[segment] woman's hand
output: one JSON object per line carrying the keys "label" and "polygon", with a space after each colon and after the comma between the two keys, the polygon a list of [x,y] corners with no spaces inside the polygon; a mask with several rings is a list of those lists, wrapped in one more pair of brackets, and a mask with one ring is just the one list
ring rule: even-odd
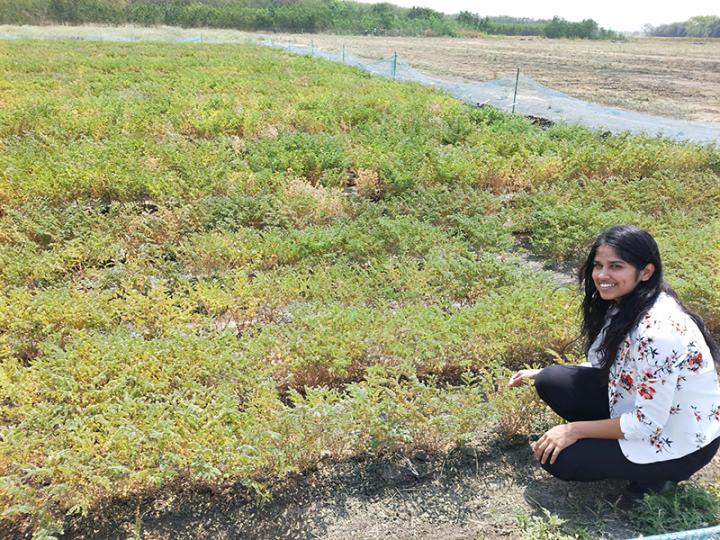
{"label": "woman's hand", "polygon": [[579,437],[575,434],[571,424],[565,424],[556,426],[547,431],[540,439],[531,445],[531,447],[537,459],[544,465],[549,459],[549,464],[554,464],[561,451],[575,443]]}
{"label": "woman's hand", "polygon": [[538,369],[525,369],[516,372],[510,379],[508,383],[509,387],[515,387],[521,384],[524,379],[534,379],[538,374],[542,370]]}

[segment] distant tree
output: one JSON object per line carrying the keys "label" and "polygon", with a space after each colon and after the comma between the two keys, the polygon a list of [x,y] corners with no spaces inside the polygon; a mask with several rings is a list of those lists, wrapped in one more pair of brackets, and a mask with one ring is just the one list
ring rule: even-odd
{"label": "distant tree", "polygon": [[592,19],[586,19],[577,25],[578,31],[578,37],[587,39],[591,39],[597,35],[599,27],[597,23]]}
{"label": "distant tree", "polygon": [[544,31],[544,36],[550,38],[554,38],[567,37],[566,32],[567,28],[564,20],[557,16],[554,16],[552,20],[545,26]]}
{"label": "distant tree", "polygon": [[480,17],[479,15],[466,11],[461,11],[456,17],[457,22],[463,27],[486,32],[490,32],[492,26],[489,17]]}
{"label": "distant tree", "polygon": [[709,37],[716,38],[720,38],[720,17],[716,17],[714,22],[712,22],[710,30],[710,34]]}
{"label": "distant tree", "polygon": [[371,4],[371,8],[374,13],[385,13],[394,11],[395,7],[394,5],[386,2]]}
{"label": "distant tree", "polygon": [[[423,35],[457,35],[464,29],[492,34],[529,35],[546,35],[550,37],[578,37],[605,38],[611,36],[611,32],[600,29],[594,21],[586,20],[579,23],[569,23],[557,17],[550,21],[541,21],[524,18],[502,17],[484,17],[465,11],[452,17],[425,7],[402,8],[387,2],[363,4],[349,0],[0,0],[0,24],[42,24],[48,22],[79,24],[92,22],[118,24],[129,22],[146,25],[164,24],[191,27],[204,26],[247,30],[311,32],[325,31],[348,34]],[[695,32],[710,35],[718,31],[709,18],[699,18],[694,23]]]}
{"label": "distant tree", "polygon": [[440,19],[445,18],[443,14],[429,8],[417,7],[412,7],[406,16],[410,19]]}
{"label": "distant tree", "polygon": [[48,18],[52,18],[49,14],[50,0],[25,0],[21,1],[15,0],[0,0],[0,23],[5,24],[35,24],[45,22]]}
{"label": "distant tree", "polygon": [[60,22],[79,23],[77,4],[76,0],[52,0],[49,7],[48,14],[53,20]]}
{"label": "distant tree", "polygon": [[652,29],[651,35],[663,37],[696,37],[701,38],[716,37],[720,37],[720,17],[714,16],[699,16],[690,18],[687,22],[676,22],[658,26]]}

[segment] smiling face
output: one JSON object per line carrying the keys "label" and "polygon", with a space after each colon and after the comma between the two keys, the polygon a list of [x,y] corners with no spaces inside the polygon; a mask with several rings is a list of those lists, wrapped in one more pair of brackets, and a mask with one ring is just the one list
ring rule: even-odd
{"label": "smiling face", "polygon": [[594,259],[592,274],[592,278],[599,295],[603,300],[619,302],[625,296],[634,290],[640,282],[649,280],[654,271],[654,264],[649,264],[640,270],[631,264],[620,258],[614,247],[602,243],[597,249]]}

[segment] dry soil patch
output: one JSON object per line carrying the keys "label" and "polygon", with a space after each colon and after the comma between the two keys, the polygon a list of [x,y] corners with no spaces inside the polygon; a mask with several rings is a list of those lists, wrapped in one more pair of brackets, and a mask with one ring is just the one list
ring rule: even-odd
{"label": "dry soil patch", "polygon": [[651,114],[697,121],[720,122],[720,40],[638,38],[622,41],[555,40],[533,37],[502,37],[463,39],[453,38],[427,38],[278,34],[272,38],[307,44],[311,43],[323,49],[336,50],[344,45],[356,55],[374,58],[388,57],[395,51],[406,61],[421,70],[445,77],[470,81],[482,81],[512,76],[518,67],[526,75],[552,88],[587,101]]}
{"label": "dry soil patch", "polygon": [[[131,501],[116,501],[67,527],[67,538],[75,538],[220,539],[324,539],[328,540],[363,539],[478,539],[521,538],[525,536],[519,516],[541,515],[544,508],[566,521],[569,533],[580,528],[598,538],[627,538],[636,536],[626,513],[615,504],[624,484],[620,482],[578,483],[562,482],[547,475],[537,464],[527,444],[491,441],[456,450],[445,456],[427,456],[419,452],[411,458],[360,459],[339,463],[321,463],[316,469],[289,479],[275,487],[273,501],[258,506],[244,488],[237,486],[215,491],[184,489]],[[717,480],[720,463],[717,459],[697,477],[701,482]]]}

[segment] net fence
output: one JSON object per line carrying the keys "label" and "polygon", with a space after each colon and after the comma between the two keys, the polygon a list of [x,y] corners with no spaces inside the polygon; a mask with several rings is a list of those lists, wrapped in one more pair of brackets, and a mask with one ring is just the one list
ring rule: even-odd
{"label": "net fence", "polygon": [[378,76],[417,83],[442,90],[455,97],[476,106],[490,105],[501,110],[544,119],[549,121],[583,125],[593,129],[615,133],[626,132],[666,137],[678,141],[720,145],[720,123],[684,121],[609,107],[582,100],[549,88],[524,75],[482,82],[465,82],[439,78],[418,70],[396,55],[378,60],[367,59],[353,54],[345,48],[333,51],[322,50],[314,46],[263,39],[258,40],[257,35],[233,31],[215,31],[199,32],[187,29],[162,27],[157,29],[126,27],[67,27],[50,30],[43,27],[18,27],[0,26],[0,39],[76,39],[96,41],[125,42],[157,41],[192,44],[197,43],[246,43],[250,41],[297,54],[310,56],[355,67]]}
{"label": "net fence", "polygon": [[499,109],[550,121],[584,125],[590,128],[615,133],[626,132],[666,137],[678,141],[688,141],[700,144],[720,144],[720,123],[682,121],[604,106],[579,99],[547,87],[524,75],[482,82],[458,82],[431,76],[416,69],[395,55],[375,61],[356,56],[344,49],[330,52],[321,50],[311,45],[303,45],[265,40],[261,44],[352,66],[377,75],[403,81],[415,82],[443,90],[455,97],[476,106],[490,105]]}

